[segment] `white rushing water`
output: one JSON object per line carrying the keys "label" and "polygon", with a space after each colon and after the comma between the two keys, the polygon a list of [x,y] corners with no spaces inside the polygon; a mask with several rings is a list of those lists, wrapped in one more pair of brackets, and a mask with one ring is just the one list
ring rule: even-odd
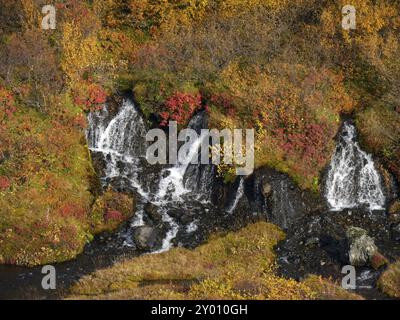
{"label": "white rushing water", "polygon": [[[185,174],[189,166],[194,159],[198,157],[199,153],[204,137],[199,136],[192,142],[187,153],[182,155],[178,160],[178,163],[174,167],[170,168],[164,169],[161,174],[161,176],[165,177],[160,180],[158,191],[156,198],[160,203],[165,202],[168,194],[175,201],[182,201],[181,196],[188,193],[192,191],[193,185],[188,185],[190,184],[184,182]],[[189,128],[198,128],[202,117],[199,113],[198,115],[194,116],[189,123]]]}
{"label": "white rushing water", "polygon": [[337,211],[347,208],[367,207],[371,210],[384,210],[385,198],[382,188],[380,176],[374,165],[372,157],[361,149],[357,141],[356,129],[351,123],[345,122],[341,133],[340,138],[331,162],[326,185],[326,198],[332,210]]}
{"label": "white rushing water", "polygon": [[[146,128],[141,116],[130,100],[125,100],[116,115],[112,116],[107,106],[102,110],[90,113],[88,117],[89,127],[87,135],[90,151],[103,154],[106,165],[102,180],[106,182],[113,178],[125,178],[130,184],[144,199],[157,207],[157,211],[161,214],[162,219],[169,227],[161,246],[155,253],[166,251],[172,247],[172,241],[176,236],[179,230],[179,226],[169,214],[170,207],[184,205],[182,196],[191,192],[193,187],[200,187],[185,179],[185,174],[192,160],[198,155],[202,140],[201,138],[195,139],[187,152],[174,167],[165,168],[161,171],[156,192],[151,192],[150,182],[143,172],[143,164],[140,160],[144,158],[146,144],[145,140]],[[131,223],[131,228],[137,228],[145,225],[143,204],[138,204],[136,210],[135,217]],[[203,115],[198,114],[189,122],[189,127],[199,129],[202,124]],[[194,221],[186,228],[192,232],[196,230]],[[133,245],[132,239],[126,238],[124,243],[129,246]],[[197,169],[193,177],[201,171]]]}
{"label": "white rushing water", "polygon": [[[148,193],[144,191],[138,178],[138,174],[140,171],[139,159],[144,156],[144,137],[146,133],[146,129],[142,118],[131,101],[125,99],[119,111],[111,121],[106,125],[106,119],[110,116],[107,106],[100,110],[90,113],[88,117],[89,127],[87,134],[87,138],[89,145],[89,149],[94,152],[98,152],[103,154],[106,160],[106,166],[103,180],[107,180],[116,177],[125,177],[131,184],[143,197],[148,198]],[[118,164],[125,164],[122,166]]]}
{"label": "white rushing water", "polygon": [[236,209],[237,205],[244,194],[244,179],[245,178],[241,177],[239,182],[238,187],[236,191],[235,197],[233,201],[230,205],[226,211],[229,213],[231,213]]}

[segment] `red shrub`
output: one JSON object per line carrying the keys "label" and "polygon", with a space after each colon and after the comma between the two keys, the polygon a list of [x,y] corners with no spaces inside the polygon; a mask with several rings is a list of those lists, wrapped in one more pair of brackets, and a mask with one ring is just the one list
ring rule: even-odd
{"label": "red shrub", "polygon": [[75,204],[64,204],[59,210],[60,215],[63,217],[74,217],[78,219],[81,219],[85,217],[86,215],[86,210],[83,208]]}
{"label": "red shrub", "polygon": [[107,94],[105,90],[99,85],[94,83],[82,83],[80,87],[74,91],[74,103],[81,107],[84,110],[91,111],[101,109],[103,105],[107,99]]}
{"label": "red shrub", "polygon": [[0,86],[0,123],[4,121],[5,119],[10,117],[16,112],[16,108],[14,98],[12,94],[12,93],[5,89]]}
{"label": "red shrub", "polygon": [[9,188],[11,184],[8,178],[4,176],[0,176],[0,191],[2,191]]}
{"label": "red shrub", "polygon": [[108,221],[123,221],[124,219],[123,215],[118,211],[114,210],[109,210],[104,216],[105,220]]}
{"label": "red shrub", "polygon": [[310,119],[304,119],[305,123],[292,128],[287,126],[275,129],[274,132],[275,138],[281,150],[285,153],[286,159],[291,161],[293,169],[295,170],[304,176],[314,176],[318,174],[318,169],[325,165],[325,164],[329,155],[329,149],[330,143],[335,133],[335,128],[329,126],[324,123],[318,123],[314,122]]}
{"label": "red shrub", "polygon": [[159,113],[162,119],[161,124],[163,126],[167,126],[169,121],[175,121],[179,124],[186,124],[194,112],[201,109],[201,94],[192,94],[188,93],[176,92],[175,94],[167,99],[165,103],[166,111]]}
{"label": "red shrub", "polygon": [[226,115],[230,117],[234,117],[236,113],[236,109],[231,99],[227,94],[222,93],[220,94],[213,94],[210,99],[210,102],[215,105],[222,108],[225,114]]}

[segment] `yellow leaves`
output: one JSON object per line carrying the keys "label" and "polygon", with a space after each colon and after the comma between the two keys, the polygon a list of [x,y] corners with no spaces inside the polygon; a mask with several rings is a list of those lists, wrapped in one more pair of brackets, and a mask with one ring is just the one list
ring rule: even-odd
{"label": "yellow leaves", "polygon": [[[346,43],[351,44],[354,40],[358,45],[363,45],[363,43],[371,41],[375,43],[379,39],[373,36],[385,28],[389,28],[394,31],[399,28],[399,8],[395,4],[382,0],[375,1],[369,0],[355,0],[350,3],[356,8],[356,30],[344,30],[341,25],[342,17],[341,10],[343,6],[349,4],[348,1],[343,0],[338,3],[333,3],[325,8],[321,16],[322,25],[323,25],[322,31],[331,38],[336,33],[340,33]],[[327,44],[329,43],[328,39],[322,38]],[[330,40],[339,41],[343,41],[340,39],[332,39]],[[341,43],[337,43],[339,46]]]}
{"label": "yellow leaves", "polygon": [[265,291],[265,299],[270,300],[311,300],[315,299],[316,295],[309,287],[302,283],[296,281],[292,279],[287,279],[273,275],[266,275],[264,279]]}
{"label": "yellow leaves", "polygon": [[40,27],[40,23],[41,19],[40,12],[35,4],[35,0],[22,0],[21,2],[24,16],[25,18],[24,25],[26,29],[39,29]]}
{"label": "yellow leaves", "polygon": [[245,297],[239,293],[234,291],[232,282],[227,279],[222,280],[220,279],[207,279],[197,284],[191,286],[189,294],[189,297],[193,299],[233,299],[231,300],[245,299]]}
{"label": "yellow leaves", "polygon": [[223,1],[219,1],[217,6],[219,10],[223,16],[232,16],[236,14],[239,14],[247,10],[255,9],[259,7],[263,7],[268,9],[271,11],[278,11],[286,7],[290,1],[286,0],[249,0],[245,1],[241,0],[225,0]]}
{"label": "yellow leaves", "polygon": [[98,44],[97,35],[92,34],[86,37],[82,35],[79,27],[72,22],[64,23],[63,30],[62,46],[63,48],[63,58],[61,66],[70,81],[81,79],[80,76],[83,71],[88,68],[97,66],[101,61],[102,51]]}

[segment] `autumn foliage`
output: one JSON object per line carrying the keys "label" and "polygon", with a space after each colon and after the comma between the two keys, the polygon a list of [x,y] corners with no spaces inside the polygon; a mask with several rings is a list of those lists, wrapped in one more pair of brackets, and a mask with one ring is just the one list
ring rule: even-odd
{"label": "autumn foliage", "polygon": [[187,93],[177,92],[170,97],[166,99],[165,106],[165,111],[161,112],[160,115],[162,120],[160,124],[164,126],[168,125],[168,121],[175,121],[179,124],[186,124],[193,114],[193,113],[201,108],[201,98],[200,94],[193,94]]}
{"label": "autumn foliage", "polygon": [[107,93],[99,84],[86,82],[83,81],[79,83],[79,86],[74,91],[74,103],[79,106],[85,111],[93,111],[102,108],[107,99]]}
{"label": "autumn foliage", "polygon": [[[344,114],[355,116],[362,146],[375,154],[400,181],[400,94],[399,90],[400,76],[399,4],[395,1],[375,0],[355,0],[351,3],[357,8],[357,30],[343,30],[340,23],[342,1],[295,0],[291,1],[263,0],[178,1],[156,0],[124,0],[62,1],[57,4],[57,30],[40,31],[41,0],[0,1],[0,39],[0,262],[34,264],[66,260],[75,256],[95,232],[113,228],[132,213],[132,203],[129,197],[108,191],[101,195],[93,191],[93,173],[84,135],[86,113],[101,108],[109,96],[131,90],[149,125],[164,126],[171,120],[185,126],[194,112],[204,108],[209,110],[211,128],[254,128],[256,132],[255,166],[268,166],[289,174],[302,187],[321,191],[319,178],[334,149],[336,133]],[[219,287],[220,282],[203,283],[205,289]]]}
{"label": "autumn foliage", "polygon": [[3,88],[0,85],[0,125],[8,118],[9,118],[14,114],[16,110],[16,106],[13,94],[9,91],[7,89]]}

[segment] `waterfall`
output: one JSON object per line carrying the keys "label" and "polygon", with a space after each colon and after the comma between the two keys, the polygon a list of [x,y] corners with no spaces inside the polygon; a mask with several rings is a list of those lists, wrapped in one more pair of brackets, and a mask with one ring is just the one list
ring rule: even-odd
{"label": "waterfall", "polygon": [[[171,211],[178,210],[188,211],[188,202],[191,209],[195,208],[197,202],[200,209],[202,204],[199,199],[207,199],[211,190],[210,183],[214,176],[213,165],[190,164],[192,160],[200,155],[199,151],[203,137],[198,138],[190,144],[189,151],[173,167],[167,166],[161,167],[151,166],[145,161],[146,147],[145,135],[147,131],[142,117],[130,100],[125,100],[117,113],[112,115],[107,105],[101,110],[91,112],[88,116],[89,127],[87,131],[87,137],[89,148],[92,153],[101,155],[104,162],[104,173],[101,179],[104,186],[116,179],[129,181],[128,187],[138,193],[140,197],[136,201],[136,213],[130,224],[130,230],[144,226],[148,223],[147,214],[144,209],[146,203],[150,203],[156,207],[163,224],[168,227],[163,238],[161,246],[152,252],[156,253],[168,250],[172,247],[172,242],[182,226],[176,221],[175,215],[171,216]],[[200,112],[193,117],[189,123],[189,127],[199,133],[206,125],[204,112]],[[125,246],[134,246],[134,242],[131,237],[132,232],[127,231],[120,233]],[[188,233],[196,231],[198,219],[194,217],[192,221],[187,223],[183,230]],[[152,174],[155,178],[148,178]]]}
{"label": "waterfall", "polygon": [[138,175],[140,172],[140,158],[144,158],[145,150],[144,138],[146,133],[146,128],[140,115],[131,101],[125,100],[116,116],[106,125],[106,121],[111,115],[106,104],[103,109],[90,113],[88,117],[89,127],[87,133],[87,138],[90,150],[95,153],[103,154],[106,161],[106,166],[104,176],[102,180],[104,184],[111,179],[117,177],[119,178],[124,177],[131,183],[131,187],[135,188],[144,197],[149,196],[142,188]]}
{"label": "waterfall", "polygon": [[230,205],[226,211],[227,213],[231,213],[236,209],[237,205],[244,194],[244,179],[245,178],[241,177],[236,191],[235,197]]}
{"label": "waterfall", "polygon": [[331,162],[326,184],[326,197],[332,211],[339,211],[346,208],[353,208],[366,206],[371,210],[383,210],[385,203],[385,197],[382,189],[380,176],[375,167],[372,157],[361,149],[357,141],[357,136],[355,126],[349,122],[345,122],[341,131],[336,149]]}
{"label": "waterfall", "polygon": [[[208,181],[204,181],[203,171],[201,169],[201,164],[199,160],[195,165],[190,163],[197,158],[198,161],[202,142],[208,137],[200,135],[200,131],[204,125],[204,113],[200,112],[191,119],[188,125],[189,129],[194,129],[199,134],[198,138],[191,143],[189,150],[178,162],[174,167],[165,169],[161,173],[162,178],[159,184],[158,193],[155,198],[162,202],[164,202],[169,193],[169,197],[176,201],[180,201],[182,200],[181,196],[194,191],[198,191],[199,186],[207,185]],[[197,184],[203,178],[203,183]],[[206,167],[211,168],[211,165]]]}

